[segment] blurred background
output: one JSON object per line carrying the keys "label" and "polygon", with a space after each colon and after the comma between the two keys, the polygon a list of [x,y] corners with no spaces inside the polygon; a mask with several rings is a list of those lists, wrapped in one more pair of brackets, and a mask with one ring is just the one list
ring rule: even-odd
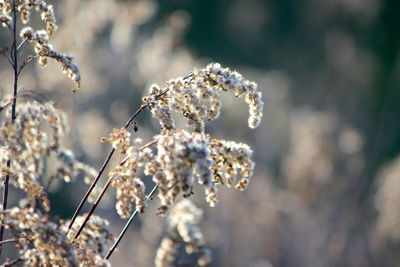
{"label": "blurred background", "polygon": [[[201,188],[195,194],[195,203],[204,208],[204,221],[202,226],[207,244],[213,251],[213,266],[247,266],[251,267],[292,266],[400,266],[400,0],[223,0],[217,1],[175,0],[167,1],[139,0],[135,1],[97,0],[48,0],[55,8],[59,29],[51,41],[56,50],[75,55],[82,74],[82,89],[74,95],[69,89],[74,85],[61,73],[59,64],[53,63],[43,69],[33,64],[22,74],[21,85],[25,90],[34,90],[51,99],[68,114],[70,132],[64,141],[80,159],[98,169],[110,147],[99,142],[100,137],[108,135],[114,127],[121,127],[138,107],[150,83],[164,84],[166,80],[184,75],[195,67],[203,67],[210,62],[218,62],[242,73],[245,77],[258,83],[264,97],[264,120],[258,129],[247,129],[247,108],[244,102],[228,98],[224,100],[221,117],[207,126],[207,131],[219,138],[244,142],[254,147],[255,177],[246,191],[220,190],[220,201],[215,208],[207,207]],[[164,220],[155,215],[158,200],[154,200],[146,213],[134,222],[111,260],[114,266],[151,266],[164,231]],[[69,184],[55,181],[50,188],[53,216],[69,219],[88,186],[82,180]],[[124,224],[115,212],[113,190],[96,213],[110,220],[113,233],[118,233]],[[146,111],[138,118],[139,136],[148,141],[160,129]],[[0,88],[2,96],[12,90],[11,69],[0,59]],[[1,46],[9,40],[3,29],[0,35]],[[190,264],[182,259],[179,266]],[[14,194],[14,204],[19,196]]]}

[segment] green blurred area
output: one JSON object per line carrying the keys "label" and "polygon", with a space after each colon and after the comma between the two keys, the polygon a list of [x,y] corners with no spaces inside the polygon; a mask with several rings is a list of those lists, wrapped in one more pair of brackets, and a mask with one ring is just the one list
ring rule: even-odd
{"label": "green blurred area", "polygon": [[[365,136],[365,153],[368,164],[363,175],[361,199],[367,194],[377,170],[384,163],[396,157],[400,149],[400,2],[395,0],[377,1],[296,1],[290,0],[278,1],[256,0],[228,1],[158,1],[159,11],[156,20],[161,21],[171,12],[182,9],[190,13],[191,21],[185,39],[190,48],[198,57],[206,56],[232,67],[245,65],[266,70],[276,69],[286,74],[293,81],[290,96],[293,106],[307,105],[319,110],[333,110],[339,114],[343,120],[357,127]],[[341,57],[341,62],[334,62],[336,57]],[[346,59],[351,65],[346,67]]]}

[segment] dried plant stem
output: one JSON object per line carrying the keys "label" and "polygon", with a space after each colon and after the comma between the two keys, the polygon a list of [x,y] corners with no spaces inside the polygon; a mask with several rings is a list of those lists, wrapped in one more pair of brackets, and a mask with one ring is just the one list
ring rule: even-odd
{"label": "dried plant stem", "polygon": [[10,262],[8,262],[8,261],[4,263],[5,264],[1,266],[6,267],[7,267],[15,265],[20,262],[24,260],[20,258],[19,258],[14,260]]}
{"label": "dried plant stem", "polygon": [[[116,248],[127,230],[132,222],[134,218],[138,213],[138,212],[139,211],[135,210],[130,217],[119,235],[114,242],[114,243],[108,252],[104,259],[108,260]],[[152,199],[151,198],[156,191],[158,186],[158,184],[156,184],[152,189],[148,196],[148,199]]]}
{"label": "dried plant stem", "polygon": [[[112,177],[110,177],[105,185],[104,185],[102,190],[95,202],[93,204],[90,210],[86,216],[84,221],[75,235],[74,238],[77,238],[83,229],[90,218],[94,211],[97,207],[105,193],[112,181]],[[139,148],[141,150],[154,144],[155,142],[156,141],[152,141],[148,143]],[[123,165],[129,157],[127,157],[119,164],[122,165]]]}
{"label": "dried plant stem", "polygon": [[[97,176],[94,180],[81,201],[72,218],[69,224],[68,228],[68,232],[70,231],[76,219],[84,204],[88,198],[90,194],[96,185],[102,174],[107,166],[113,155],[116,149],[112,148],[108,154],[108,155],[101,168]],[[126,123],[124,127],[126,129],[128,128],[138,114],[139,114],[149,105],[143,104],[131,117]]]}
{"label": "dried plant stem", "polygon": [[[97,183],[104,171],[112,157],[116,149],[112,148],[108,154],[97,176],[94,180],[82,199],[80,203],[74,213],[68,226],[67,236],[70,231],[78,215],[83,207],[89,196],[95,187]],[[109,183],[112,181],[108,180],[106,185],[98,198],[91,208],[84,222],[79,229],[74,238],[76,238],[80,233],[89,219],[91,215],[98,205],[97,200],[101,200],[102,196],[105,192],[109,185]],[[126,129],[131,125],[135,118],[146,108],[152,103],[149,102],[141,105],[140,107],[131,117],[126,123],[124,127]],[[155,101],[159,99],[166,94],[170,90],[166,87],[162,92],[155,97]],[[190,78],[193,76],[193,71],[184,76],[184,80]]]}
{"label": "dried plant stem", "polygon": [[24,67],[30,63],[32,61],[40,57],[38,56],[40,55],[36,55],[34,56],[29,56],[28,60],[23,62],[18,71],[18,75],[20,74]]}
{"label": "dried plant stem", "polygon": [[17,242],[18,240],[14,238],[10,239],[9,239],[1,241],[0,244],[1,245],[9,243]]}
{"label": "dried plant stem", "polygon": [[108,188],[112,181],[112,178],[110,177],[107,182],[104,186],[101,192],[94,203],[93,204],[84,221],[76,233],[74,237],[75,240],[80,234],[83,229],[90,218],[94,211],[97,207],[101,200]]}
{"label": "dried plant stem", "polygon": [[[11,55],[12,63],[14,74],[13,97],[12,103],[11,120],[11,125],[13,125],[15,121],[16,116],[16,112],[17,98],[16,98],[18,87],[18,78],[19,74],[18,72],[17,39],[17,10],[16,6],[17,6],[16,0],[13,0],[13,20],[12,33],[13,41],[11,51]],[[10,176],[6,175],[3,186],[3,198],[2,209],[3,211],[7,209],[8,196],[9,180]],[[0,256],[2,251],[2,243],[4,232],[4,224],[0,228]],[[11,162],[10,158],[7,162],[7,167],[10,168],[11,166]]]}
{"label": "dried plant stem", "polygon": [[[67,234],[68,234],[72,227],[85,202],[86,202],[90,194],[93,190],[104,171],[112,157],[116,149],[112,148],[108,154],[106,159],[103,164],[97,176],[94,180],[84,196],[81,201],[74,213],[74,214],[68,226],[68,230]],[[126,123],[124,127],[126,129],[130,126],[136,117],[137,116],[146,108],[151,104],[149,103],[145,103],[147,104],[142,104],[138,110],[136,110],[136,111]],[[168,92],[168,89],[165,89],[165,90],[158,95],[157,95],[155,99],[159,99]],[[191,77],[191,75],[188,75],[184,77]]]}

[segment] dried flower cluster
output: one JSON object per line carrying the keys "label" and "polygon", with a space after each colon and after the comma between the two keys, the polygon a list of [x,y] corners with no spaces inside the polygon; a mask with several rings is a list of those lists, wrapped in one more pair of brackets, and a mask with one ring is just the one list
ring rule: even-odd
{"label": "dried flower cluster", "polygon": [[67,73],[68,77],[74,81],[76,87],[72,90],[76,91],[80,88],[81,80],[80,72],[78,66],[73,61],[73,56],[63,54],[55,51],[49,41],[49,36],[53,35],[53,34],[57,28],[53,6],[48,4],[42,0],[21,0],[17,1],[3,0],[0,3],[0,23],[5,27],[11,27],[12,21],[11,13],[14,11],[14,3],[18,13],[20,14],[22,23],[27,24],[30,19],[31,11],[34,10],[40,13],[40,18],[46,25],[45,29],[36,31],[30,27],[26,27],[21,30],[20,35],[24,42],[26,41],[34,44],[34,49],[37,56],[30,56],[29,61],[39,56],[39,62],[42,67],[46,66],[48,57],[62,64],[63,72]]}
{"label": "dried flower cluster", "polygon": [[49,32],[45,30],[34,31],[31,27],[26,27],[21,30],[20,35],[22,39],[34,44],[35,46],[35,53],[39,58],[39,62],[41,67],[45,67],[47,64],[47,58],[51,58],[58,62],[62,63],[62,68],[63,72],[67,74],[70,79],[73,80],[76,86],[72,91],[76,91],[80,88],[81,78],[80,72],[78,67],[73,61],[74,57],[72,56],[60,53],[54,50],[52,46],[49,42]]}
{"label": "dried flower cluster", "polygon": [[[27,102],[19,102],[16,111],[16,118],[14,124],[10,124],[7,120],[2,120],[0,124],[0,168],[2,173],[10,175],[10,183],[16,187],[21,189],[27,192],[28,198],[32,204],[39,198],[47,211],[49,208],[49,203],[44,189],[40,180],[44,173],[46,160],[53,154],[58,160],[59,167],[55,176],[62,178],[67,182],[78,177],[83,175],[88,180],[92,180],[97,171],[75,159],[73,153],[60,145],[60,139],[64,134],[66,127],[64,113],[58,110],[49,102],[25,101]],[[10,106],[7,106],[3,112],[6,117],[10,116]],[[7,161],[11,161],[10,169],[7,166]],[[3,174],[0,179],[5,179]]]}
{"label": "dried flower cluster", "polygon": [[162,240],[156,254],[155,265],[158,267],[165,267],[179,265],[177,262],[178,251],[180,243],[184,243],[187,254],[198,253],[198,257],[197,264],[200,266],[207,266],[211,261],[211,252],[205,247],[205,243],[203,235],[199,226],[201,222],[203,214],[202,210],[198,208],[189,200],[183,199],[174,206],[168,218],[167,234]]}
{"label": "dried flower cluster", "polygon": [[19,252],[19,259],[23,262],[23,266],[84,266],[109,266],[108,262],[103,260],[100,256],[86,246],[88,243],[96,245],[97,239],[102,242],[104,238],[103,226],[104,222],[96,218],[94,223],[90,224],[90,228],[85,236],[86,239],[79,239],[73,243],[67,238],[65,233],[60,226],[50,220],[48,216],[44,215],[30,207],[23,208],[15,208],[7,210],[0,215],[3,222],[16,239],[16,246]]}
{"label": "dried flower cluster", "polygon": [[[254,127],[258,125],[262,115],[262,108],[261,93],[256,91],[257,85],[242,78],[240,74],[223,68],[218,64],[211,64],[202,70],[196,70],[193,74],[167,82],[168,88],[162,89],[154,84],[150,88],[150,95],[144,98],[154,117],[159,120],[162,130],[160,134],[153,137],[153,140],[143,147],[139,147],[143,142],[139,139],[131,141],[130,134],[124,129],[114,129],[108,138],[101,138],[102,142],[110,142],[114,148],[121,147],[121,153],[127,158],[109,174],[113,186],[117,188],[117,211],[123,217],[129,216],[133,199],[136,203],[136,209],[140,212],[144,211],[146,200],[144,184],[140,179],[138,173],[139,167],[144,167],[144,174],[152,176],[154,181],[158,186],[158,196],[162,202],[158,212],[163,215],[181,192],[185,198],[191,196],[196,182],[204,187],[207,201],[213,207],[217,200],[217,185],[225,184],[229,187],[233,185],[238,190],[244,190],[253,174],[254,164],[251,158],[252,150],[245,144],[215,139],[204,133],[204,121],[214,119],[219,115],[218,90],[230,90],[235,92],[237,96],[245,94],[247,99],[258,100],[250,103],[250,126]],[[194,125],[194,133],[181,129],[176,129],[171,114],[170,110],[179,110],[188,118],[189,124]]]}
{"label": "dried flower cluster", "polygon": [[150,87],[150,95],[145,97],[143,101],[151,103],[152,114],[154,118],[158,119],[162,128],[174,129],[174,122],[170,115],[170,109],[178,112],[188,119],[188,124],[193,127],[196,132],[204,132],[204,122],[218,118],[220,111],[220,105],[219,96],[221,91],[225,91],[234,93],[236,97],[244,96],[246,102],[249,106],[249,119],[248,123],[250,128],[256,128],[261,121],[262,117],[263,102],[261,92],[257,91],[257,84],[244,79],[240,73],[222,67],[217,63],[213,63],[202,69],[195,69],[192,74],[187,77],[182,77],[171,80],[167,82],[167,90],[162,98],[158,97],[163,90],[155,84]]}
{"label": "dried flower cluster", "polygon": [[[106,220],[98,216],[92,216],[86,225],[84,229],[77,239],[76,239],[81,245],[90,249],[96,253],[102,255],[107,250],[107,246],[112,238],[112,234],[108,231],[109,222]],[[68,234],[68,238],[72,238],[75,234],[79,225],[82,223],[85,218],[85,215],[77,217],[77,222]],[[63,229],[67,229],[67,224],[65,224]]]}
{"label": "dried flower cluster", "polygon": [[[130,213],[133,199],[135,199],[137,211],[143,212],[146,200],[144,193],[144,183],[140,180],[138,172],[139,167],[144,167],[144,174],[152,176],[154,182],[158,184],[158,196],[161,201],[160,214],[164,214],[175,200],[181,191],[185,198],[193,194],[193,188],[196,182],[202,185],[206,192],[206,198],[210,205],[214,206],[217,200],[216,192],[218,184],[234,185],[236,189],[241,190],[245,189],[253,172],[254,164],[251,158],[252,152],[247,145],[230,141],[211,139],[209,135],[195,132],[191,133],[181,129],[174,131],[167,131],[155,136],[151,142],[141,147],[142,141],[137,138],[126,150],[127,158],[109,174],[112,181],[112,185],[117,188],[117,210],[121,217],[127,217]],[[107,139],[113,143],[124,143],[111,138]],[[235,177],[239,174],[241,178],[237,182]],[[112,136],[118,136],[115,129]]]}

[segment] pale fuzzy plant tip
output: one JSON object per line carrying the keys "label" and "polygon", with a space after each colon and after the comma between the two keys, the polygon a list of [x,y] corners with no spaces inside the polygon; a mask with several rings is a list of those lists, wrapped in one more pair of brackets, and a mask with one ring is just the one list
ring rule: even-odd
{"label": "pale fuzzy plant tip", "polygon": [[0,24],[4,27],[9,27],[11,25],[12,21],[12,17],[6,14],[1,14],[0,17]]}
{"label": "pale fuzzy plant tip", "polygon": [[224,68],[218,63],[212,63],[202,69],[196,69],[188,75],[169,80],[166,84],[165,97],[160,96],[163,89],[156,85],[152,85],[149,90],[149,95],[144,97],[144,101],[147,102],[152,110],[153,117],[159,121],[162,129],[173,129],[174,125],[169,113],[173,110],[181,114],[187,119],[188,125],[193,128],[196,132],[204,132],[205,122],[218,118],[220,111],[220,96],[221,92],[233,93],[237,97],[245,96],[245,101],[249,107],[249,119],[248,123],[250,128],[255,128],[260,124],[263,114],[263,106],[262,95],[256,83],[245,79],[241,74],[228,68]]}
{"label": "pale fuzzy plant tip", "polygon": [[205,241],[200,226],[203,216],[203,211],[197,207],[188,199],[183,199],[175,204],[168,216],[167,222],[167,233],[161,243],[156,255],[155,264],[158,267],[170,266],[177,258],[178,254],[179,245],[183,243],[187,254],[198,253],[197,264],[200,266],[207,266],[211,261],[211,255],[210,250],[205,247]]}

